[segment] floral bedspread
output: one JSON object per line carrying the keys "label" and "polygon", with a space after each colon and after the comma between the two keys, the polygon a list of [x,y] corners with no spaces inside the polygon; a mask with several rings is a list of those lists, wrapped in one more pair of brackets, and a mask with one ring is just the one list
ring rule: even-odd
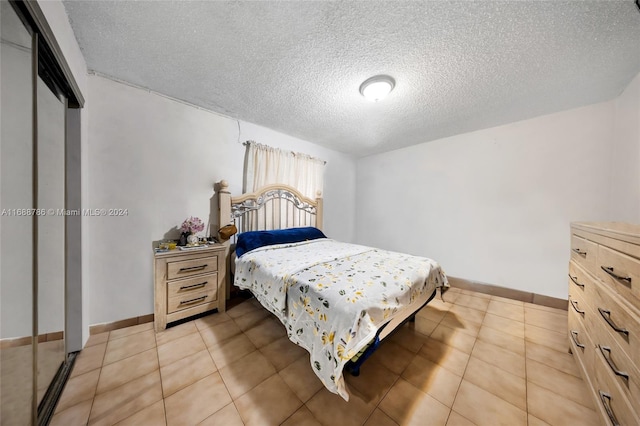
{"label": "floral bedspread", "polygon": [[286,327],[290,340],[303,347],[310,353],[313,370],[327,388],[349,401],[342,374],[344,365],[374,338],[378,329],[405,307],[424,294],[430,295],[436,287],[448,286],[447,278],[437,262],[430,259],[325,239],[319,239],[299,243],[274,245],[255,249],[236,259],[235,285],[251,291],[263,306],[275,314]]}

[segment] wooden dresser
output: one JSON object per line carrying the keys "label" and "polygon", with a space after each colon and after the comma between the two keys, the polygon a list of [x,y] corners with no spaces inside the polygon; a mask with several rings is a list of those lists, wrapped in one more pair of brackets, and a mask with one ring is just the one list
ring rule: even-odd
{"label": "wooden dresser", "polygon": [[623,223],[585,223],[571,224],[571,258],[569,266],[569,305],[568,325],[571,350],[575,355],[582,374],[592,394],[603,424],[614,425],[640,425],[640,226]]}
{"label": "wooden dresser", "polygon": [[216,244],[208,247],[190,250],[173,250],[168,252],[156,253],[154,257],[154,293],[155,297],[154,318],[156,333],[164,330],[168,323],[215,309],[221,312],[225,311],[226,291],[225,246]]}

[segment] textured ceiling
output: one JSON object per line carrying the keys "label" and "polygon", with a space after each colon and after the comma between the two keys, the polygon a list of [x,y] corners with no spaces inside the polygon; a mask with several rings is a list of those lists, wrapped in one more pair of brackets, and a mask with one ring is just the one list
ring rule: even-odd
{"label": "textured ceiling", "polygon": [[[633,1],[446,1],[396,2],[262,1],[252,2],[196,1],[73,1],[64,2],[70,21],[90,69],[238,119],[259,124],[340,151],[362,156],[615,98],[640,71],[640,15]],[[358,94],[361,82],[377,73],[394,76],[397,86],[388,98],[373,104]]]}

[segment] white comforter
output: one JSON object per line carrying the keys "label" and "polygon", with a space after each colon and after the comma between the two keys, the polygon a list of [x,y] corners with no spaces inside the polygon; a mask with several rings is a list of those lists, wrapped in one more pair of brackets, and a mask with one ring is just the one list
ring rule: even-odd
{"label": "white comforter", "polygon": [[236,259],[235,285],[244,289],[249,289],[262,304],[279,318],[286,328],[290,339],[310,352],[312,369],[329,390],[338,394],[348,401],[349,396],[345,387],[342,371],[345,364],[374,338],[378,329],[421,295],[432,293],[437,286],[448,286],[446,277],[437,262],[430,259],[340,242],[325,238],[298,243],[274,245],[255,249]]}

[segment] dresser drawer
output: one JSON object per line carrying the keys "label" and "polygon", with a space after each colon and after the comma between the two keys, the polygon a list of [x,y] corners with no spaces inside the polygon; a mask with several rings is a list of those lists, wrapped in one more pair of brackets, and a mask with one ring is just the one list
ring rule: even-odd
{"label": "dresser drawer", "polygon": [[217,289],[214,287],[208,289],[172,297],[167,299],[167,313],[173,313],[185,309],[215,301],[217,297]]}
{"label": "dresser drawer", "polygon": [[[622,306],[615,295],[601,286],[596,286],[589,294],[593,304],[593,315],[588,319],[587,323],[602,340],[608,342],[614,340],[636,365],[640,365],[640,324],[638,319],[629,309]],[[607,333],[607,338],[605,339],[604,333]],[[598,343],[594,338],[594,343]],[[597,330],[603,330],[599,333]]]}
{"label": "dresser drawer", "polygon": [[640,307],[640,261],[622,253],[600,245],[598,249],[597,267],[595,271],[596,275],[604,282],[625,298],[636,307]]}
{"label": "dresser drawer", "polygon": [[217,273],[212,273],[214,274],[201,275],[191,278],[170,281],[167,285],[167,297],[170,298],[202,291],[206,291],[217,286]]}
{"label": "dresser drawer", "polygon": [[599,350],[595,356],[595,366],[596,390],[599,401],[599,411],[603,413],[605,418],[609,424],[630,425],[638,425],[640,422],[630,402],[619,387],[610,371],[610,369]]}
{"label": "dresser drawer", "polygon": [[573,290],[569,292],[569,305],[568,309],[570,313],[576,314],[582,321],[586,323],[588,317],[593,316],[593,312],[585,300],[584,295],[581,290],[570,289]]}
{"label": "dresser drawer", "polygon": [[569,293],[579,293],[584,296],[587,291],[588,287],[595,285],[595,284],[591,276],[574,261],[572,260],[569,264]]}
{"label": "dresser drawer", "polygon": [[196,259],[170,262],[167,263],[167,279],[171,280],[172,279],[189,277],[198,274],[209,273],[217,271],[217,265],[218,263],[217,256],[212,256],[210,257],[205,257]]}
{"label": "dresser drawer", "polygon": [[581,265],[589,271],[591,271],[595,268],[598,245],[595,243],[575,235],[571,235],[571,259]]}
{"label": "dresser drawer", "polygon": [[579,314],[572,310],[568,311],[568,326],[569,338],[572,352],[578,359],[584,370],[585,376],[583,377],[593,377],[594,359],[594,345],[586,331],[586,327]]}
{"label": "dresser drawer", "polygon": [[592,330],[593,342],[595,345],[595,352],[599,354],[605,361],[610,374],[613,381],[615,381],[628,399],[637,405],[640,404],[640,389],[638,385],[640,377],[636,368],[631,360],[604,329],[600,329]]}

